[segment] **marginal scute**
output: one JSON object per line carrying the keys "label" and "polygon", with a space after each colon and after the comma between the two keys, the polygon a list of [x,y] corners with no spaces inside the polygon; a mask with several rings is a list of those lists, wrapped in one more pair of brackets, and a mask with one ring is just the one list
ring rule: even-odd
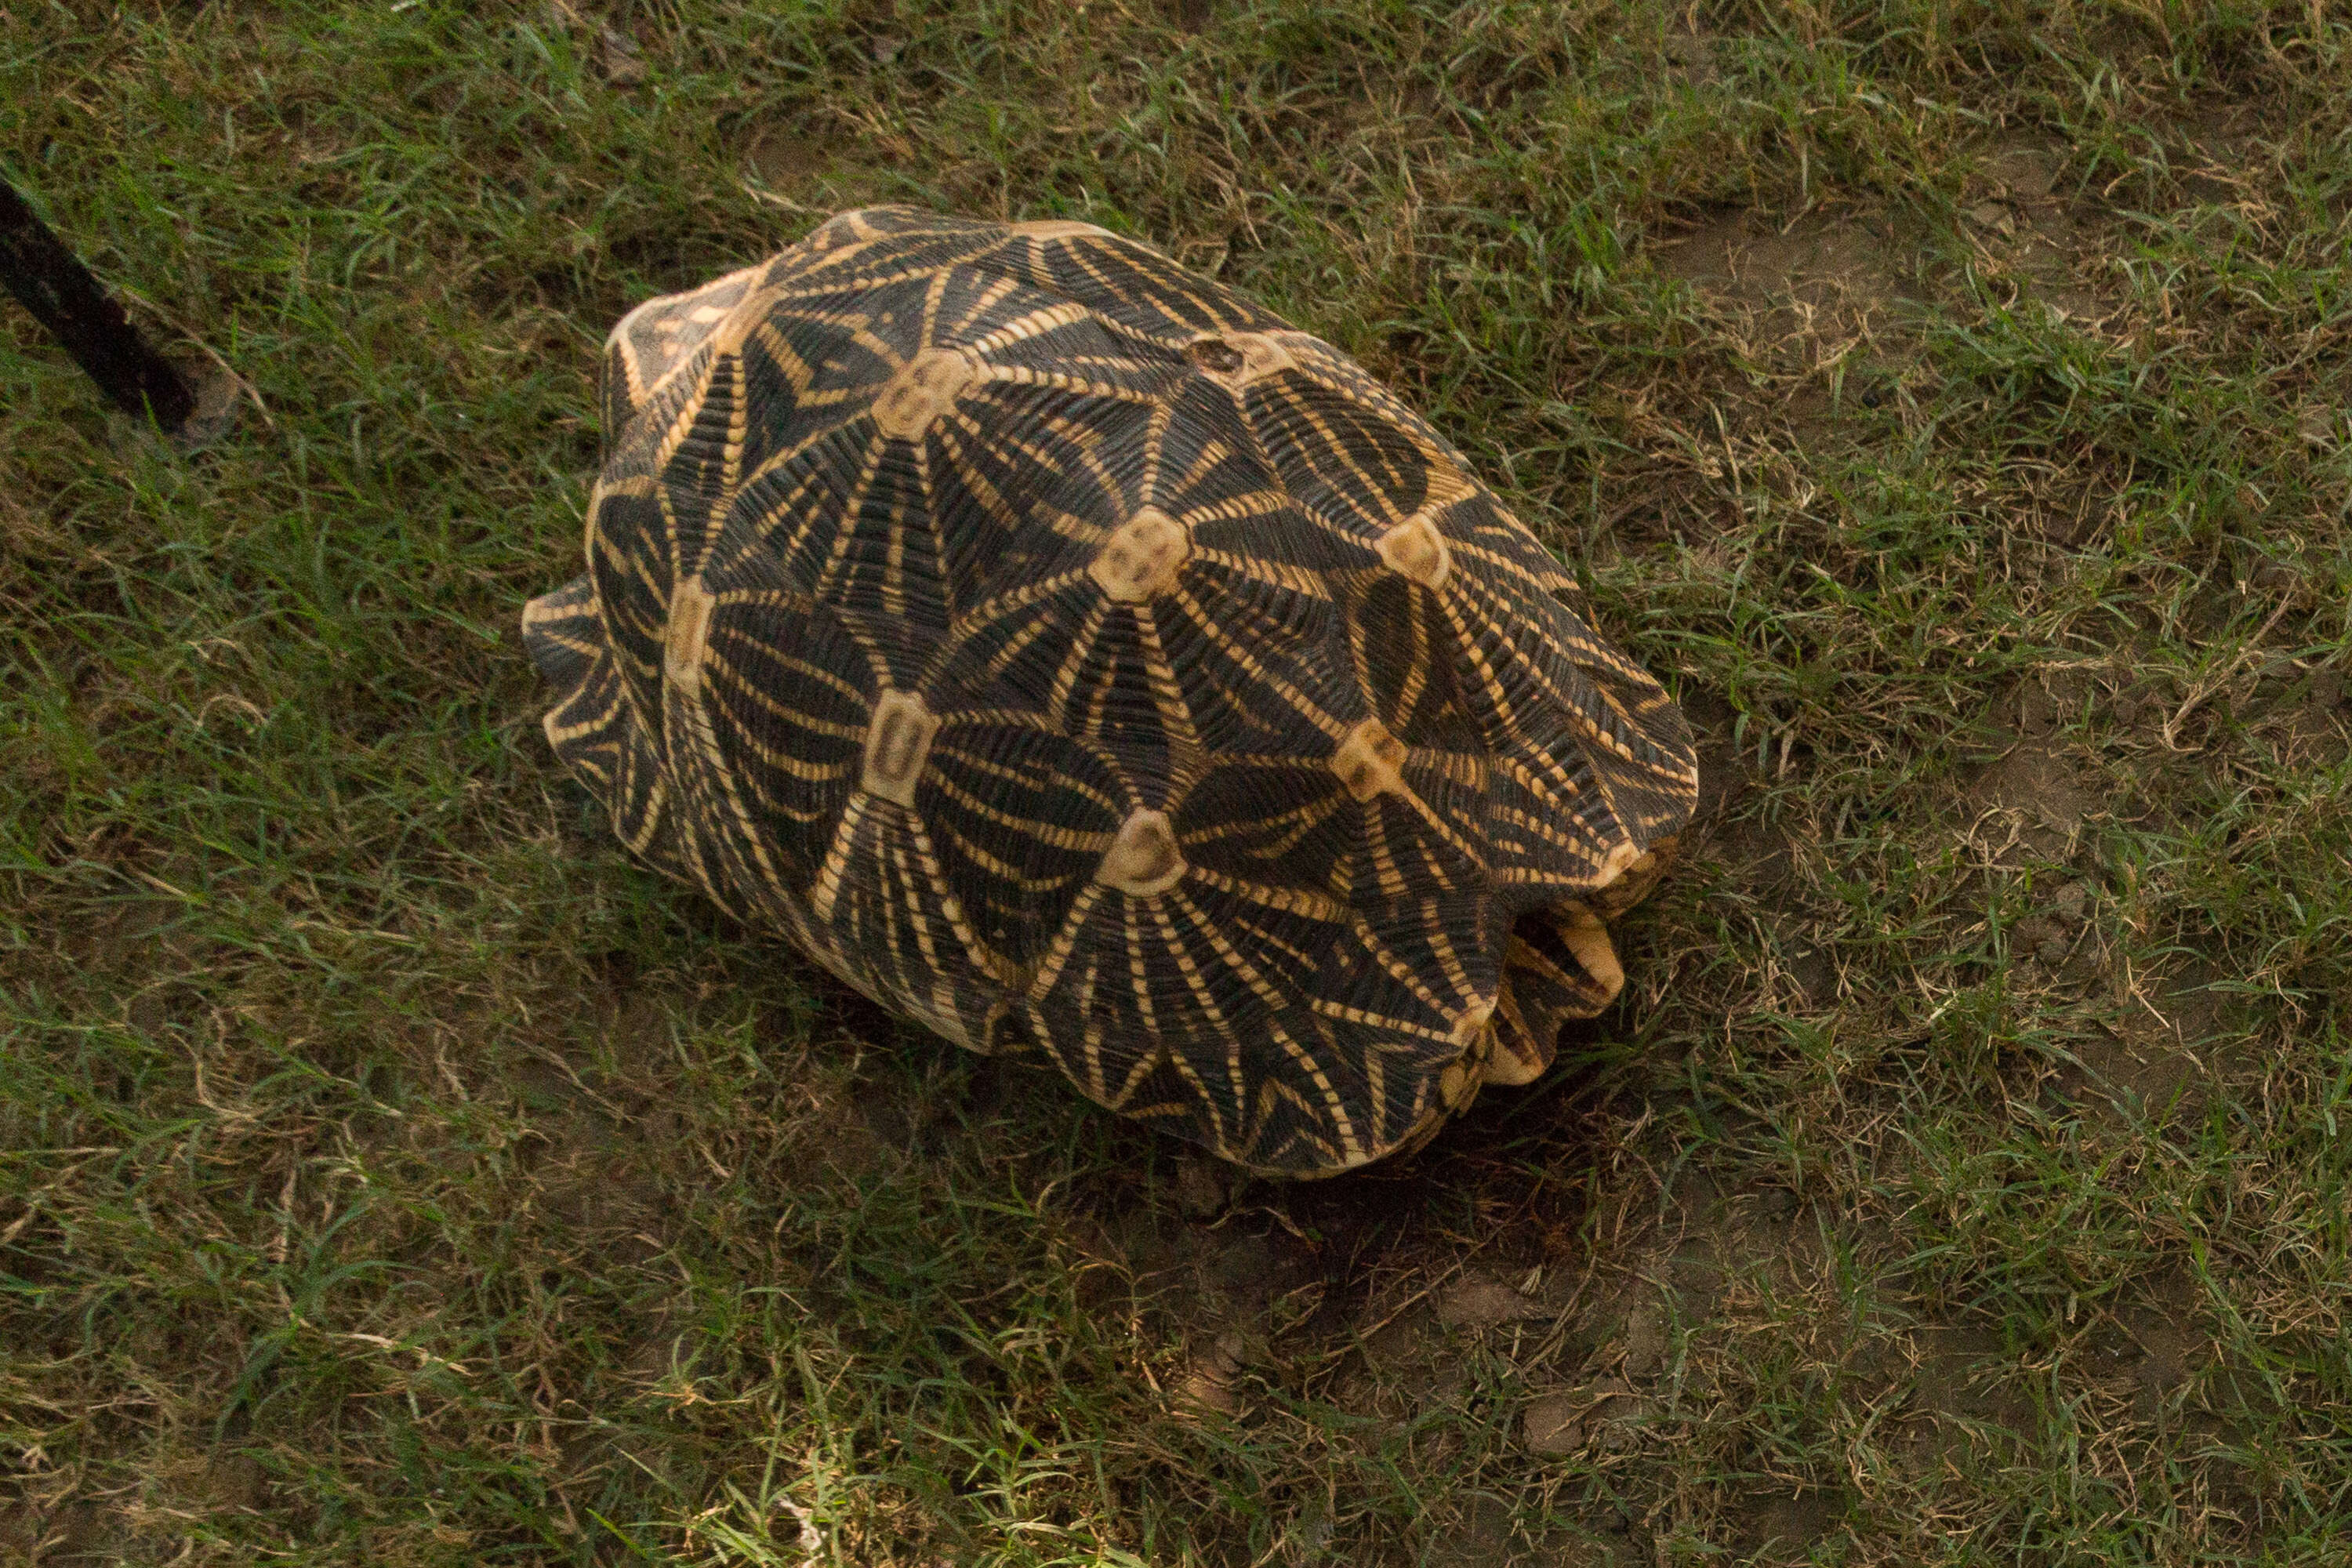
{"label": "marginal scute", "polygon": [[1452,569],[1451,551],[1444,536],[1425,509],[1383,532],[1374,547],[1387,568],[1433,591],[1443,587]]}
{"label": "marginal scute", "polygon": [[852,209],[835,215],[810,233],[803,244],[814,251],[832,250],[858,240],[870,240],[879,237],[880,232],[866,209]]}
{"label": "marginal scute", "polygon": [[1166,813],[1141,807],[1130,813],[1118,828],[1096,873],[1097,881],[1133,895],[1149,898],[1163,893],[1181,880],[1188,868]]}
{"label": "marginal scute", "polygon": [[906,807],[914,806],[916,789],[940,719],[931,714],[919,693],[887,689],[877,700],[866,739],[859,784],[866,792]]}
{"label": "marginal scute", "polygon": [[1622,841],[1611,849],[1601,864],[1595,888],[1604,889],[1614,883],[1643,858],[1644,852],[1641,847],[1628,840]]}
{"label": "marginal scute", "polygon": [[1028,221],[1011,224],[1005,226],[1013,234],[1032,238],[1051,239],[1087,237],[1111,237],[1110,232],[1097,226],[1075,220],[1048,219]]}
{"label": "marginal scute", "polygon": [[1655,839],[1605,886],[1590,890],[1580,900],[1603,921],[1614,918],[1643,900],[1673,864],[1678,847],[1674,837]]}
{"label": "marginal scute", "polygon": [[755,287],[761,267],[754,266],[724,275],[684,295],[658,297],[644,302],[623,317],[607,336],[604,372],[608,417],[619,424],[700,346],[713,339],[715,325],[738,311]]}
{"label": "marginal scute", "polygon": [[1606,999],[1614,999],[1625,983],[1622,969],[1604,924],[1599,918],[1579,910],[1571,911],[1567,918],[1556,920],[1555,926],[1559,937]]}
{"label": "marginal scute", "polygon": [[688,577],[676,585],[670,601],[664,647],[664,670],[671,685],[690,695],[698,689],[714,601],[698,579]]}
{"label": "marginal scute", "polygon": [[1454,1020],[1451,1034],[1453,1040],[1463,1051],[1475,1057],[1484,1057],[1497,1002],[1490,997],[1466,1009]]}
{"label": "marginal scute", "polygon": [[919,439],[953,405],[958,395],[981,374],[981,366],[967,354],[955,350],[933,348],[923,351],[898,371],[883,386],[873,404],[875,420],[887,437],[908,440]]}
{"label": "marginal scute", "polygon": [[1444,1068],[1439,1076],[1438,1089],[1440,1102],[1448,1112],[1457,1114],[1467,1108],[1475,1096],[1483,1079],[1466,1058],[1457,1058]]}
{"label": "marginal scute", "polygon": [[1087,571],[1108,596],[1119,602],[1143,602],[1172,586],[1192,549],[1189,535],[1183,525],[1158,508],[1144,507],[1114,531],[1100,548]]}
{"label": "marginal scute", "polygon": [[1484,1082],[1503,1087],[1518,1087],[1534,1081],[1549,1067],[1551,1058],[1547,1054],[1524,1054],[1511,1047],[1503,1037],[1503,1031],[1497,1030],[1495,1042],[1483,1073]]}
{"label": "marginal scute", "polygon": [[1369,801],[1384,793],[1404,794],[1409,790],[1401,772],[1408,752],[1406,747],[1385,729],[1377,719],[1365,719],[1351,728],[1335,749],[1328,763],[1356,801]]}

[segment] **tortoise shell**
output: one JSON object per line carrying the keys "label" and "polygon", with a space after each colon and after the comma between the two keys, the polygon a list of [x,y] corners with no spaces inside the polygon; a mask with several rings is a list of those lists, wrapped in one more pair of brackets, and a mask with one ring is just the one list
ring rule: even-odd
{"label": "tortoise shell", "polygon": [[1591,630],[1576,583],[1432,428],[1346,355],[1141,244],[1080,223],[993,224],[880,207],[840,215],[772,259],[632,310],[610,334],[604,366],[605,458],[587,510],[586,575],[528,605],[526,642],[559,699],[545,731],[635,855],[795,944],[864,994],[976,1050],[1042,1050],[1087,1097],[1265,1173],[1328,1174],[1417,1142],[1488,1082],[1523,1084],[1546,1068],[1561,1020],[1598,1012],[1622,984],[1602,919],[1641,895],[1696,797],[1687,727],[1661,687]]}

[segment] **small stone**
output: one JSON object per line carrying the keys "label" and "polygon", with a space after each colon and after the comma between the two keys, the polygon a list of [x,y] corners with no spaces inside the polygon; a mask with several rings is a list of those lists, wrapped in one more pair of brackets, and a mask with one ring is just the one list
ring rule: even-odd
{"label": "small stone", "polygon": [[1654,1301],[1632,1312],[1626,1320],[1623,1331],[1623,1370],[1631,1376],[1644,1376],[1663,1364],[1671,1342],[1664,1306]]}
{"label": "small stone", "polygon": [[1333,1534],[1334,1522],[1330,1514],[1319,1502],[1309,1500],[1286,1533],[1282,1543],[1289,1561],[1295,1563],[1312,1563],[1320,1559]]}
{"label": "small stone", "polygon": [[1666,38],[1664,53],[1674,76],[1698,85],[1711,85],[1720,79],[1719,63],[1711,39],[1699,34],[1677,34]]}
{"label": "small stone", "polygon": [[1638,1429],[1656,1416],[1656,1403],[1635,1393],[1622,1378],[1601,1379],[1582,1389],[1543,1396],[1531,1403],[1523,1415],[1523,1439],[1530,1451],[1546,1456],[1576,1453],[1592,1441],[1611,1451],[1626,1447],[1634,1441]]}
{"label": "small stone", "polygon": [[2156,679],[2143,679],[2117,692],[2110,708],[2117,723],[2126,729],[2159,722],[2168,710],[2167,704],[2168,694]]}
{"label": "small stone", "polygon": [[891,37],[881,37],[874,40],[870,47],[870,53],[877,63],[886,67],[894,63],[905,47],[905,39]]}
{"label": "small stone", "polygon": [[2047,736],[2056,728],[2060,718],[2058,705],[2049,692],[2039,683],[2029,680],[2020,693],[2018,705],[2020,731],[2030,737]]}
{"label": "small stone", "polygon": [[2254,561],[2247,575],[2248,585],[2258,591],[2268,593],[2291,593],[2303,586],[2302,575],[2292,566],[2265,556]]}
{"label": "small stone", "polygon": [[1180,1158],[1175,1173],[1175,1195],[1179,1209],[1188,1218],[1201,1220],[1212,1218],[1223,1211],[1229,1199],[1223,1175],[1206,1160],[1185,1155]]}
{"label": "small stone", "polygon": [[2040,198],[2048,196],[2054,187],[2057,171],[2056,161],[2050,154],[2032,149],[2015,149],[1991,161],[1988,171],[2013,197]]}
{"label": "small stone", "polygon": [[1564,1393],[1540,1397],[1528,1405],[1523,1418],[1523,1439],[1528,1450],[1540,1455],[1566,1455],[1580,1449],[1584,1437],[1586,1397],[1574,1393]]}
{"label": "small stone", "polygon": [[1452,1325],[1485,1327],[1546,1317],[1549,1315],[1544,1306],[1493,1277],[1471,1270],[1439,1293],[1434,1310],[1439,1321]]}
{"label": "small stone", "polygon": [[1990,200],[1978,203],[1968,210],[1968,217],[1980,226],[1993,229],[2005,235],[2013,232],[2014,224],[2007,207],[2001,203]]}
{"label": "small stone", "polygon": [[786,189],[823,171],[829,160],[825,145],[814,139],[797,135],[786,131],[772,129],[756,136],[746,154],[746,163],[772,189]]}
{"label": "small stone", "polygon": [[1178,1391],[1178,1405],[1230,1417],[1240,1413],[1241,1399],[1236,1386],[1244,1370],[1247,1347],[1245,1339],[1237,1330],[1223,1331],[1207,1350],[1194,1358],[1193,1366]]}
{"label": "small stone", "polygon": [[617,88],[632,88],[642,83],[646,77],[646,68],[641,58],[641,47],[633,37],[607,24],[601,29],[599,38],[601,66],[607,81]]}
{"label": "small stone", "polygon": [[2053,909],[2063,919],[2071,923],[2080,923],[2084,916],[2091,890],[2087,882],[2076,879],[2058,889],[2052,900]]}

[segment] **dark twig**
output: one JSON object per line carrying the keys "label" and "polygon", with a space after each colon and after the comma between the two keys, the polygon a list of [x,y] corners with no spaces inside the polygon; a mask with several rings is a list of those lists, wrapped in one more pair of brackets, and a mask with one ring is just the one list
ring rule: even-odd
{"label": "dark twig", "polygon": [[47,227],[13,187],[0,180],[0,281],[42,323],[117,406],[137,419],[150,415],[167,432],[180,430],[194,409],[194,400],[184,378],[151,347],[79,259]]}

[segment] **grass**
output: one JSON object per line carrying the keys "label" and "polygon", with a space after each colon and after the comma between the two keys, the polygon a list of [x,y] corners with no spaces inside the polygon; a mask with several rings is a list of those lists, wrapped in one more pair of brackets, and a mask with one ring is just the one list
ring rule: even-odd
{"label": "grass", "polygon": [[[2352,1115],[2352,826],[2345,679],[2352,584],[2352,17],[2332,4],[1907,0],[1655,5],[1181,0],[138,6],[0,7],[0,163],[163,338],[209,345],[251,386],[236,431],[191,455],[114,419],[18,311],[0,322],[0,1557],[13,1563],[2328,1563],[2352,1561],[2347,1133]],[[880,200],[1098,222],[1148,237],[1348,348],[1421,403],[1580,571],[1609,628],[1680,692],[1706,740],[1708,802],[1679,873],[1626,927],[1630,993],[1533,1091],[1496,1094],[1422,1156],[1328,1184],[1235,1187],[1035,1073],[958,1056],[628,864],[544,752],[518,606],[574,572],[599,339],[627,305],[787,244],[833,208]],[[1210,1363],[1234,1378],[1230,1419],[1175,1397]]]}

